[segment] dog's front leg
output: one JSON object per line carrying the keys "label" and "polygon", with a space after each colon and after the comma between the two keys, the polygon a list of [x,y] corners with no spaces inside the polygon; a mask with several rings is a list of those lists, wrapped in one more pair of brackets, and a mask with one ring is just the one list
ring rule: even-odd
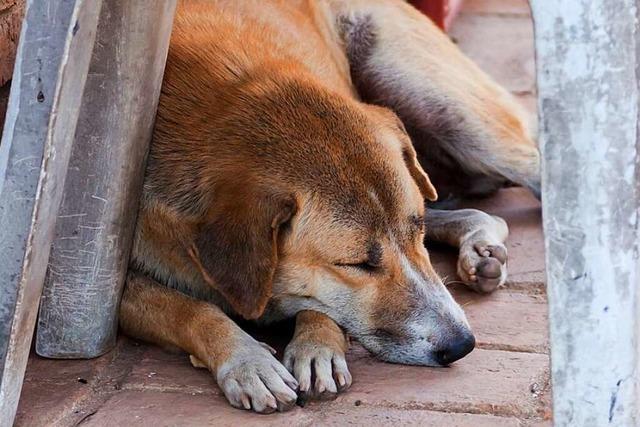
{"label": "dog's front leg", "polygon": [[214,374],[218,384],[231,404],[235,407],[249,409],[262,413],[287,410],[294,406],[297,398],[295,391],[298,385],[292,375],[275,359],[268,346],[261,344],[246,333],[215,305],[193,299],[185,295],[162,286],[147,277],[129,273],[120,309],[120,326],[128,335],[165,346],[177,347],[191,354]]}
{"label": "dog's front leg", "polygon": [[[296,316],[296,326],[293,338],[285,350],[284,364],[294,375],[298,381],[300,393],[306,398],[317,399],[330,399],[351,386],[352,378],[345,361],[345,353],[348,347],[348,343],[345,334],[335,322],[324,314],[312,311],[301,311]],[[312,370],[316,376],[312,385]]]}

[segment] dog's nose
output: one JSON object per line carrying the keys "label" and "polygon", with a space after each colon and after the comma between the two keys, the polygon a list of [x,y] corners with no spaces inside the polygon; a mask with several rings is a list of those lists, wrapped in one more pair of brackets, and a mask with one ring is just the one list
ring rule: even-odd
{"label": "dog's nose", "polygon": [[437,362],[442,365],[448,365],[462,358],[471,352],[475,346],[475,338],[473,334],[469,332],[466,332],[451,340],[447,344],[447,345],[435,353]]}

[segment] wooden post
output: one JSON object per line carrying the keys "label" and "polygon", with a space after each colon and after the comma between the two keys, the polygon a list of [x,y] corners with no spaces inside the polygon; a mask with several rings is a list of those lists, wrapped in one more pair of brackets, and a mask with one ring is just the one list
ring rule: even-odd
{"label": "wooden post", "polygon": [[138,0],[134,1],[104,0],[94,52],[88,76],[62,204],[59,214],[38,321],[36,351],[43,356],[57,358],[89,358],[99,356],[112,348],[116,338],[118,304],[126,274],[144,172],[146,155],[151,137],[171,31],[176,1]]}
{"label": "wooden post", "polygon": [[640,165],[638,73],[640,69],[638,7],[636,0],[623,0],[613,3],[607,0],[562,0],[557,2],[534,0],[532,6],[535,24],[540,120],[540,141],[543,158],[543,208],[550,320],[554,421],[556,426],[640,426],[640,271],[639,250]]}
{"label": "wooden post", "polygon": [[14,418],[28,356],[51,243],[53,237],[56,212],[60,203],[65,176],[95,35],[101,0],[38,1],[29,0],[21,33],[3,136],[0,146],[0,287],[0,426],[10,426]]}

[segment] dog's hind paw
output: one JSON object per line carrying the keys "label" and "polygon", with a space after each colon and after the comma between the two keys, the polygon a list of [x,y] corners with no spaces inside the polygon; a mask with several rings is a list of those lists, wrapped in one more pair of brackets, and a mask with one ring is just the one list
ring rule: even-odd
{"label": "dog's hind paw", "polygon": [[458,275],[463,282],[472,289],[481,293],[489,293],[505,283],[507,276],[507,250],[503,243],[496,239],[492,238],[492,233],[480,229],[470,234],[465,240],[460,247],[457,269]]}

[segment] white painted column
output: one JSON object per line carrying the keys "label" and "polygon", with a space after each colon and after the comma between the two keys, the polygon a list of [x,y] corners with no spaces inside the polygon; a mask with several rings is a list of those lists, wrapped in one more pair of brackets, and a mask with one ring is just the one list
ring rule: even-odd
{"label": "white painted column", "polygon": [[639,260],[640,146],[638,141],[639,65],[638,4],[633,0],[532,0],[536,39],[540,124],[540,144],[543,158],[542,189],[550,321],[554,422],[555,426],[640,426],[640,264]]}

